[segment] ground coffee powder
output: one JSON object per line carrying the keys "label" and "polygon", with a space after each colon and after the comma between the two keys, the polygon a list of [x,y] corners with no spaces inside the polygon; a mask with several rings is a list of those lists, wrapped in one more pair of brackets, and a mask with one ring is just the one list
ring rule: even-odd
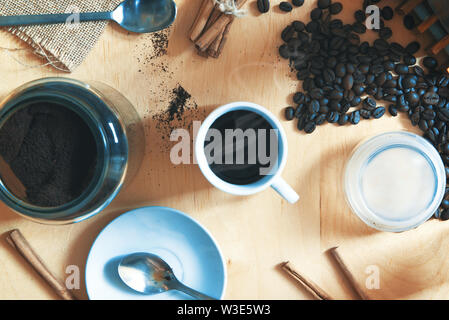
{"label": "ground coffee powder", "polygon": [[47,207],[53,207],[63,205],[80,196],[92,179],[96,163],[96,157],[97,153],[95,141],[91,131],[84,121],[74,112],[64,106],[48,103],[40,103],[31,105],[20,110],[10,117],[0,131],[0,154],[26,190],[26,201],[35,205]]}

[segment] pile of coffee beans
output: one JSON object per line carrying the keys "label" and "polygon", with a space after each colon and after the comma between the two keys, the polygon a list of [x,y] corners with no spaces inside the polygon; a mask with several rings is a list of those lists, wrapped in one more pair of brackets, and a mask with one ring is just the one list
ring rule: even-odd
{"label": "pile of coffee beans", "polygon": [[[449,76],[444,72],[438,70],[438,61],[432,57],[425,57],[420,68],[414,55],[420,48],[420,44],[415,41],[405,46],[388,40],[392,35],[392,31],[383,21],[393,19],[393,10],[386,5],[381,11],[380,29],[372,29],[378,33],[378,38],[372,44],[362,41],[360,36],[367,32],[365,10],[368,5],[377,4],[381,0],[365,0],[362,9],[354,13],[355,22],[348,24],[334,16],[344,9],[341,3],[328,0],[320,0],[317,7],[310,12],[310,22],[294,21],[282,31],[281,37],[284,42],[279,48],[279,53],[282,58],[288,59],[292,68],[296,71],[298,80],[302,81],[302,92],[296,92],[293,96],[294,105],[285,109],[285,117],[289,120],[296,119],[298,129],[309,134],[315,131],[316,127],[327,122],[342,126],[348,124],[356,125],[363,120],[381,118],[387,111],[393,116],[397,116],[399,112],[406,113],[414,126],[418,126],[424,133],[424,137],[437,148],[446,166],[447,177],[449,180]],[[437,215],[442,219],[449,220],[449,201],[444,200]],[[383,101],[382,106],[375,101]],[[446,194],[449,198],[449,187]]]}

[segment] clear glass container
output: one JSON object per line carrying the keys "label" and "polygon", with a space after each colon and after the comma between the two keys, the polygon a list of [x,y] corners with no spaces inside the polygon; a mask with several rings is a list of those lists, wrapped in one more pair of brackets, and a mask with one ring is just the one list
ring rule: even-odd
{"label": "clear glass container", "polygon": [[399,232],[415,228],[429,219],[438,209],[444,196],[446,184],[446,177],[444,165],[436,149],[425,139],[415,134],[401,131],[384,133],[361,142],[353,151],[346,165],[344,173],[344,188],[347,201],[353,212],[369,226],[382,231]]}
{"label": "clear glass container", "polygon": [[78,222],[88,218],[102,211],[115,197],[123,186],[131,181],[140,167],[143,158],[145,137],[142,123],[136,111],[130,102],[121,94],[110,86],[97,82],[86,82],[65,78],[44,78],[27,83],[16,89],[0,103],[0,129],[14,113],[32,103],[41,102],[56,103],[68,108],[79,116],[90,129],[95,142],[97,151],[95,165],[90,182],[78,197],[69,202],[57,207],[41,207],[28,203],[26,197],[15,189],[13,185],[7,177],[6,170],[0,170],[0,199],[15,211],[25,217],[41,223],[56,224],[65,224]]}

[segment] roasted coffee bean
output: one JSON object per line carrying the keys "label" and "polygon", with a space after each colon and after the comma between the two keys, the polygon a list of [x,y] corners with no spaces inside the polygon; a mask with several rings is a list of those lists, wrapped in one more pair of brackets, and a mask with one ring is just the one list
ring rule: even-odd
{"label": "roasted coffee bean", "polygon": [[343,92],[338,90],[333,90],[331,93],[329,98],[332,100],[336,100],[338,101],[342,99],[343,97]]}
{"label": "roasted coffee bean", "polygon": [[408,103],[412,106],[416,106],[419,102],[420,101],[419,96],[417,93],[413,92],[410,92],[406,94],[405,98]]}
{"label": "roasted coffee bean", "polygon": [[425,104],[430,105],[434,105],[438,103],[440,98],[439,99],[439,95],[437,93],[430,91],[429,91],[423,96],[423,100]]}
{"label": "roasted coffee bean", "polygon": [[421,119],[419,122],[419,124],[418,124],[420,129],[424,132],[428,131],[429,128],[428,123],[425,119]]}
{"label": "roasted coffee bean", "polygon": [[387,41],[383,39],[377,39],[374,41],[374,45],[375,49],[376,49],[380,51],[385,51],[389,49],[389,45]]}
{"label": "roasted coffee bean", "polygon": [[366,16],[365,12],[361,10],[357,10],[354,14],[354,16],[357,22],[362,23],[364,23],[366,20]]}
{"label": "roasted coffee bean", "polygon": [[320,99],[323,97],[323,89],[319,88],[315,88],[311,90],[310,93],[311,98],[319,100]]}
{"label": "roasted coffee bean", "polygon": [[360,97],[358,96],[354,97],[350,102],[350,105],[351,107],[355,107],[359,105],[360,105],[360,104],[362,101]]}
{"label": "roasted coffee bean", "polygon": [[305,95],[301,92],[296,92],[293,97],[293,101],[297,104],[301,104],[304,103],[305,99]]}
{"label": "roasted coffee bean", "polygon": [[381,73],[376,77],[375,82],[378,86],[383,86],[387,80],[387,77],[386,73]]}
{"label": "roasted coffee bean", "polygon": [[420,116],[419,112],[415,112],[410,116],[411,124],[414,126],[418,125],[420,120]]}
{"label": "roasted coffee bean", "polygon": [[337,77],[344,77],[346,74],[346,68],[345,64],[341,63],[340,63],[336,65],[335,69],[335,73]]}
{"label": "roasted coffee bean", "polygon": [[371,117],[371,112],[365,109],[358,110],[360,111],[360,116],[365,119],[370,119]]}
{"label": "roasted coffee bean", "polygon": [[414,29],[415,25],[415,20],[413,16],[409,14],[408,14],[404,16],[403,21],[404,26],[409,30],[410,30]]}
{"label": "roasted coffee bean", "polygon": [[408,54],[413,55],[419,51],[421,47],[421,46],[418,41],[413,41],[406,46],[405,50]]}
{"label": "roasted coffee bean", "polygon": [[324,80],[328,83],[332,83],[334,82],[336,77],[334,71],[332,69],[328,68],[323,71],[323,76]]}
{"label": "roasted coffee bean", "polygon": [[322,14],[322,10],[318,8],[316,8],[311,11],[310,16],[312,20],[319,20],[321,18]]}
{"label": "roasted coffee bean", "polygon": [[389,6],[385,6],[381,11],[381,15],[383,19],[387,20],[387,21],[392,19],[394,15],[393,9]]}
{"label": "roasted coffee bean", "polygon": [[362,84],[358,83],[356,84],[354,84],[352,89],[354,93],[358,96],[360,96],[364,94],[365,90],[364,86]]}
{"label": "roasted coffee bean", "polygon": [[381,38],[386,40],[391,38],[393,34],[391,28],[387,27],[384,27],[379,30],[379,35]]}
{"label": "roasted coffee bean", "polygon": [[351,74],[347,74],[343,79],[343,87],[347,90],[353,89],[352,88],[354,84],[354,79],[352,75]]}
{"label": "roasted coffee bean", "polygon": [[292,0],[292,4],[297,7],[299,7],[303,5],[304,4],[304,0]]}
{"label": "roasted coffee bean", "polygon": [[400,44],[396,42],[394,42],[390,44],[390,50],[394,53],[398,55],[403,55],[405,50],[403,46]]}
{"label": "roasted coffee bean", "polygon": [[436,113],[432,110],[424,110],[426,111],[422,112],[422,118],[426,120],[434,120],[436,116]]}
{"label": "roasted coffee bean", "polygon": [[339,113],[335,111],[331,112],[330,112],[327,117],[327,121],[330,123],[334,123],[338,122],[339,118]]}
{"label": "roasted coffee bean", "polygon": [[305,109],[305,105],[303,104],[299,104],[296,109],[295,111],[295,115],[294,116],[299,119],[299,117],[303,114]]}
{"label": "roasted coffee bean", "polygon": [[295,109],[292,107],[290,106],[285,109],[285,118],[288,120],[292,120],[294,118],[295,114]]}
{"label": "roasted coffee bean", "polygon": [[448,220],[449,218],[449,209],[444,209],[446,210],[443,210],[440,214],[439,218],[444,221]]}
{"label": "roasted coffee bean", "polygon": [[305,29],[305,24],[301,21],[294,21],[292,24],[293,28],[294,26],[295,31],[300,32],[304,31]]}
{"label": "roasted coffee bean", "polygon": [[260,13],[264,13],[268,12],[270,8],[270,4],[269,0],[257,0],[257,6]]}
{"label": "roasted coffee bean", "polygon": [[304,132],[308,134],[311,134],[316,128],[316,124],[312,121],[310,121],[306,123],[304,127]]}
{"label": "roasted coffee bean", "polygon": [[385,111],[386,111],[384,107],[380,107],[376,108],[372,113],[372,116],[376,119],[378,119],[382,117],[385,113]]}
{"label": "roasted coffee bean", "polygon": [[293,7],[292,6],[289,2],[284,1],[279,4],[279,6],[280,10],[285,12],[289,12],[292,11]]}
{"label": "roasted coffee bean", "polygon": [[331,4],[331,0],[318,0],[318,4],[317,2],[318,8],[323,9],[327,9]]}
{"label": "roasted coffee bean", "polygon": [[395,72],[398,74],[408,74],[408,66],[404,64],[397,64],[395,67]]}
{"label": "roasted coffee bean", "polygon": [[397,108],[393,105],[390,105],[388,109],[390,114],[394,117],[396,117],[398,114]]}
{"label": "roasted coffee bean", "polygon": [[395,95],[387,95],[383,97],[383,100],[391,102],[396,102],[397,100],[397,96]]}
{"label": "roasted coffee bean", "polygon": [[290,52],[288,46],[285,44],[284,44],[279,47],[279,53],[282,58],[286,59],[290,58]]}
{"label": "roasted coffee bean", "polygon": [[367,29],[364,23],[359,22],[355,22],[352,26],[353,31],[359,34],[363,34],[366,33]]}
{"label": "roasted coffee bean", "polygon": [[432,57],[425,57],[423,60],[423,64],[426,68],[431,70],[435,69],[438,65],[438,63],[436,59]]}
{"label": "roasted coffee bean", "polygon": [[318,125],[322,125],[326,120],[326,114],[320,114],[315,120],[315,124]]}
{"label": "roasted coffee bean", "polygon": [[357,110],[357,111],[352,112],[349,117],[349,120],[352,124],[357,125],[360,121],[360,111]]}
{"label": "roasted coffee bean", "polygon": [[420,77],[423,77],[424,76],[424,72],[422,68],[418,66],[415,66],[414,65],[413,70],[415,74],[416,75]]}
{"label": "roasted coffee bean", "polygon": [[347,124],[349,120],[349,116],[346,114],[341,114],[339,117],[338,124],[341,126],[346,124],[346,122]]}
{"label": "roasted coffee bean", "polygon": [[297,79],[300,80],[304,80],[308,78],[310,74],[311,73],[307,70],[309,69],[302,69],[297,72]]}
{"label": "roasted coffee bean", "polygon": [[402,82],[402,85],[404,89],[407,89],[416,87],[417,84],[416,79],[414,76],[408,75],[406,76],[405,76]]}
{"label": "roasted coffee bean", "polygon": [[341,12],[343,8],[342,4],[339,2],[335,2],[337,3],[334,3],[330,5],[329,10],[331,14],[335,15]]}
{"label": "roasted coffee bean", "polygon": [[308,106],[308,111],[311,113],[318,113],[320,108],[320,106],[319,101],[314,99],[315,100],[311,100]]}
{"label": "roasted coffee bean", "polygon": [[281,34],[281,38],[286,42],[287,42],[293,38],[295,31],[293,26],[291,25],[290,25],[285,28],[284,29]]}
{"label": "roasted coffee bean", "polygon": [[416,59],[417,58],[412,55],[408,54],[403,57],[404,64],[408,65],[409,66],[415,65],[417,61]]}
{"label": "roasted coffee bean", "polygon": [[[445,154],[449,155],[449,143],[445,143],[441,145],[441,152],[443,152]],[[447,171],[449,171],[448,169]]]}
{"label": "roasted coffee bean", "polygon": [[363,102],[363,108],[367,110],[371,111],[375,109],[377,105],[375,100],[371,98],[367,97]]}
{"label": "roasted coffee bean", "polygon": [[302,131],[303,130],[306,123],[306,118],[304,115],[302,116],[298,119],[297,126],[298,130]]}
{"label": "roasted coffee bean", "polygon": [[306,31],[310,33],[315,34],[319,32],[320,30],[320,25],[318,21],[313,20],[308,23],[307,23],[306,27]]}
{"label": "roasted coffee bean", "polygon": [[368,64],[361,64],[358,68],[358,69],[361,73],[365,74],[369,73],[370,69],[370,65]]}
{"label": "roasted coffee bean", "polygon": [[446,209],[449,209],[449,200],[445,199],[444,199],[441,204],[442,207]]}

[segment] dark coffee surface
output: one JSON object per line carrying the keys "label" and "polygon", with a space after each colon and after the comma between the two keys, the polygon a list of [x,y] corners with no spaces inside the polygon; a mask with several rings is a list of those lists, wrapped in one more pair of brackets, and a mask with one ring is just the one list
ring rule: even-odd
{"label": "dark coffee surface", "polygon": [[31,105],[17,112],[8,120],[0,131],[0,154],[9,165],[16,178],[25,186],[27,202],[38,206],[51,207],[60,206],[77,198],[87,186],[92,179],[96,163],[97,152],[94,138],[88,126],[76,113],[60,105],[44,103]]}
{"label": "dark coffee surface", "polygon": [[[255,144],[257,152],[259,151],[258,146],[258,140],[257,129],[263,129],[267,130],[266,135],[266,154],[270,153],[270,135],[269,130],[273,129],[266,119],[256,113],[242,110],[238,110],[227,113],[219,118],[212,124],[211,128],[219,130],[222,137],[222,164],[218,164],[214,163],[210,165],[211,170],[221,179],[232,184],[245,185],[257,182],[265,176],[260,175],[260,169],[269,165],[262,165],[259,160],[256,156],[256,164],[251,164],[248,160],[248,148],[249,144]],[[225,143],[226,145],[225,133],[225,129],[241,129],[244,131],[248,129],[256,129],[256,141],[248,141],[247,137],[244,140],[244,164],[236,164],[236,139],[234,139],[234,145],[233,164],[225,164]],[[205,142],[205,146],[214,141]]]}

